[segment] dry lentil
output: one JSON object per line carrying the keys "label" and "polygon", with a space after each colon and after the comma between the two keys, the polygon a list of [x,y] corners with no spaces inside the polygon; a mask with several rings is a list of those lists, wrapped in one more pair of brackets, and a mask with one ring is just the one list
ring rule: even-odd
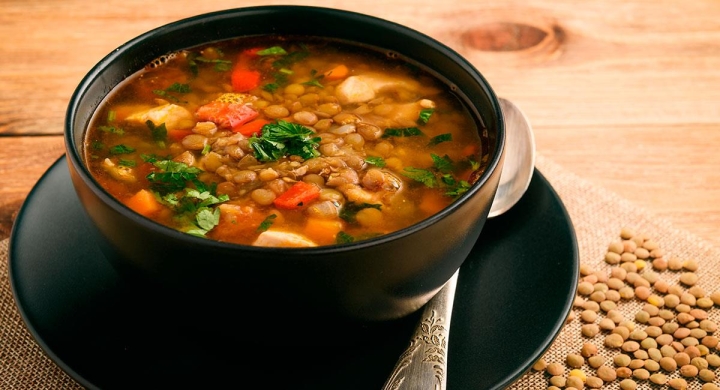
{"label": "dry lentil", "polygon": [[660,271],[664,271],[668,269],[668,261],[663,258],[656,258],[652,261],[652,265],[654,269]]}
{"label": "dry lentil", "polygon": [[684,365],[689,365],[690,361],[690,356],[683,352],[680,352],[676,354],[673,358],[676,362],[679,367],[686,366]]}
{"label": "dry lentil", "polygon": [[532,368],[536,371],[544,371],[548,365],[544,358],[542,358],[535,362],[535,363]]}
{"label": "dry lentil", "polygon": [[675,314],[671,311],[666,309],[663,309],[658,312],[658,316],[668,321],[669,321],[675,318]]}
{"label": "dry lentil", "polygon": [[678,271],[682,269],[682,262],[680,259],[676,258],[670,258],[668,261],[668,268],[672,271]]}
{"label": "dry lentil", "polygon": [[700,350],[697,346],[687,346],[683,352],[687,354],[690,358],[691,359],[702,356],[702,354]]}
{"label": "dry lentil", "polygon": [[[650,314],[645,311],[639,311],[635,316],[635,321],[639,323],[645,324],[648,320],[650,318]],[[642,299],[638,294],[638,289],[636,289],[636,296],[637,294],[640,299]]]}
{"label": "dry lentil", "polygon": [[549,381],[551,385],[556,386],[560,388],[564,388],[566,386],[566,382],[567,382],[566,378],[562,376],[552,376]]}
{"label": "dry lentil", "polygon": [[696,301],[697,306],[703,309],[710,309],[713,305],[714,303],[711,298],[707,297],[704,297],[697,299],[697,303]]}
{"label": "dry lentil", "polygon": [[586,337],[590,338],[594,338],[596,335],[600,333],[600,329],[598,325],[596,324],[583,324],[581,328],[581,334]]}
{"label": "dry lentil", "polygon": [[633,370],[644,367],[644,360],[642,359],[632,359],[628,366],[628,368],[632,369]]}
{"label": "dry lentil", "polygon": [[705,358],[708,362],[710,366],[715,367],[720,367],[720,356],[719,356],[715,354],[709,354],[705,356]]}
{"label": "dry lentil", "polygon": [[658,362],[654,360],[650,359],[646,359],[644,363],[644,368],[649,371],[651,372],[655,372],[659,370],[660,366]]}
{"label": "dry lentil", "polygon": [[597,374],[599,378],[606,382],[610,382],[615,380],[617,377],[616,369],[615,371],[611,368],[607,366],[600,366],[597,370]]}
{"label": "dry lentil", "polygon": [[634,352],[633,351],[633,356],[635,359],[646,360],[649,358],[647,351],[643,349],[640,349]]}
{"label": "dry lentil", "polygon": [[639,343],[635,341],[625,341],[621,347],[621,349],[625,352],[632,352],[637,351],[640,347]]}
{"label": "dry lentil", "polygon": [[619,253],[611,252],[607,252],[605,256],[605,262],[611,265],[615,265],[621,262],[621,256]]}
{"label": "dry lentil", "polygon": [[686,285],[691,286],[695,285],[698,281],[698,276],[694,273],[690,272],[686,272],[681,275],[679,279],[680,282]]}
{"label": "dry lentil", "polygon": [[669,322],[661,326],[662,329],[664,333],[668,334],[672,334],[679,328],[679,324],[678,324],[674,322]]}
{"label": "dry lentil", "polygon": [[586,301],[583,306],[583,309],[592,311],[597,312],[600,310],[599,305],[597,302],[591,301]]}
{"label": "dry lentil", "polygon": [[682,268],[689,271],[693,272],[697,271],[698,267],[698,264],[696,260],[692,259],[687,259],[689,260],[685,260],[682,264]]}
{"label": "dry lentil", "polygon": [[653,284],[653,288],[657,291],[664,294],[668,293],[669,285],[665,280],[659,279]]}
{"label": "dry lentil", "polygon": [[661,354],[662,352],[663,357],[668,357],[672,358],[676,353],[675,349],[670,345],[665,345],[660,348]]}
{"label": "dry lentil", "polygon": [[717,292],[713,292],[710,296],[711,301],[716,305],[720,305],[720,291],[715,291]]}
{"label": "dry lentil", "polygon": [[635,390],[637,387],[637,383],[634,381],[630,379],[625,379],[621,381],[619,385],[621,390]]}
{"label": "dry lentil", "polygon": [[611,335],[614,334],[619,335],[623,342],[629,337],[630,332],[629,328],[628,330],[625,326],[617,326],[616,328],[612,330]]}
{"label": "dry lentil", "polygon": [[649,371],[643,368],[639,368],[634,370],[633,371],[633,377],[640,380],[645,380],[649,379],[650,375]]}
{"label": "dry lentil", "polygon": [[706,369],[701,369],[699,372],[698,376],[702,381],[707,382],[711,382],[715,380],[715,374],[713,371]]}
{"label": "dry lentil", "polygon": [[610,331],[614,329],[615,328],[615,324],[611,319],[607,318],[603,318],[599,323],[599,328],[603,330]]}
{"label": "dry lentil", "polygon": [[710,333],[717,331],[718,327],[716,323],[710,320],[702,320],[699,325],[700,328]]}
{"label": "dry lentil", "polygon": [[687,385],[687,381],[681,378],[672,378],[674,379],[670,379],[667,383],[670,387],[676,390],[683,390],[687,389],[688,383]]}
{"label": "dry lentil", "polygon": [[575,368],[577,368],[581,367],[584,363],[584,358],[580,355],[573,354],[569,354],[566,358],[566,364],[570,367]]}
{"label": "dry lentil", "polygon": [[681,376],[688,377],[695,377],[697,376],[699,372],[698,368],[692,365],[688,364],[680,367],[679,371]]}
{"label": "dry lentil", "polygon": [[624,299],[628,300],[634,298],[635,294],[634,289],[628,286],[624,286],[626,287],[623,287],[618,291],[621,297]]}
{"label": "dry lentil", "polygon": [[693,357],[690,364],[698,368],[698,370],[707,369],[709,366],[708,362],[704,359],[700,357]]}
{"label": "dry lentil", "polygon": [[604,384],[604,381],[600,378],[596,376],[588,376],[586,380],[585,385],[590,388],[597,389],[601,388]]}
{"label": "dry lentil", "polygon": [[578,390],[583,389],[584,387],[584,383],[583,379],[577,376],[570,376],[567,378],[566,385],[566,389],[574,388]]}
{"label": "dry lentil", "polygon": [[616,370],[616,376],[619,378],[630,378],[632,375],[632,371],[630,368],[626,367],[618,367]]}
{"label": "dry lentil", "polygon": [[589,296],[594,290],[594,288],[592,284],[586,281],[583,281],[578,284],[577,292],[580,294],[584,296]]}
{"label": "dry lentil", "polygon": [[661,368],[666,371],[671,372],[675,371],[677,368],[677,363],[673,357],[669,357],[665,356],[659,362]]}
{"label": "dry lentil", "polygon": [[588,363],[591,367],[596,369],[603,365],[605,362],[605,357],[604,357],[600,355],[595,355],[588,358]]}
{"label": "dry lentil", "polygon": [[707,347],[708,348],[717,348],[719,343],[719,341],[718,337],[714,336],[705,336],[704,338],[703,336],[701,343],[702,345]]}
{"label": "dry lentil", "polygon": [[631,333],[634,329],[635,330],[636,325],[634,322],[630,321],[624,321],[619,324],[620,327],[624,327],[628,329]]}
{"label": "dry lentil", "polygon": [[617,308],[617,304],[614,301],[610,300],[606,300],[600,303],[600,309],[604,312],[609,312],[610,310],[614,310]]}
{"label": "dry lentil", "polygon": [[630,356],[625,354],[618,354],[613,358],[613,362],[616,367],[626,367],[630,364],[631,360]]}
{"label": "dry lentil", "polygon": [[702,386],[701,390],[720,390],[720,387],[712,383],[707,383]]}
{"label": "dry lentil", "polygon": [[669,334],[663,334],[656,337],[656,341],[658,345],[664,346],[668,345],[673,342],[673,336]]}
{"label": "dry lentil", "polygon": [[552,376],[560,376],[564,374],[564,368],[562,364],[558,363],[549,363],[546,369],[547,372]]}
{"label": "dry lentil", "polygon": [[651,348],[649,349],[648,350],[648,354],[651,359],[655,361],[659,362],[663,356],[660,350],[656,348]]}
{"label": "dry lentil", "polygon": [[650,376],[649,380],[653,383],[657,385],[665,385],[667,382],[667,376],[661,373],[655,373]]}
{"label": "dry lentil", "polygon": [[665,304],[664,298],[656,294],[652,294],[647,298],[647,302],[657,307],[663,307]]}
{"label": "dry lentil", "polygon": [[[568,381],[572,378],[576,378],[580,379],[583,383],[587,380],[587,375],[582,370],[578,369],[572,369],[568,374]],[[569,383],[566,385],[568,385],[575,387],[579,387]]]}
{"label": "dry lentil", "polygon": [[647,339],[643,339],[640,343],[641,347],[645,350],[648,350],[657,347],[657,343],[655,339],[651,338],[645,338]]}

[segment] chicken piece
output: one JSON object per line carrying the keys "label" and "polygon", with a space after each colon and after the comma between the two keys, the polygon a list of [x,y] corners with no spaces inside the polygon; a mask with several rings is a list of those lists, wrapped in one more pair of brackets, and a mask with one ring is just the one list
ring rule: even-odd
{"label": "chicken piece", "polygon": [[113,178],[116,180],[124,182],[131,183],[135,182],[137,179],[132,168],[130,167],[118,165],[113,162],[107,157],[102,164],[103,169]]}
{"label": "chicken piece", "polygon": [[162,105],[129,115],[125,120],[145,124],[149,119],[155,126],[159,126],[164,123],[167,130],[173,130],[193,128],[196,122],[192,113],[183,107],[173,104]]}
{"label": "chicken piece", "polygon": [[408,90],[417,91],[420,87],[419,83],[414,80],[388,76],[376,73],[368,73],[360,75],[352,76],[347,78],[337,86],[335,92],[336,96],[342,104],[361,103],[367,102],[375,98],[377,94],[387,89],[397,89],[399,88]]}
{"label": "chicken piece", "polygon": [[313,247],[318,245],[316,243],[301,235],[293,233],[274,230],[267,230],[259,235],[257,239],[253,242],[252,246],[277,247]]}

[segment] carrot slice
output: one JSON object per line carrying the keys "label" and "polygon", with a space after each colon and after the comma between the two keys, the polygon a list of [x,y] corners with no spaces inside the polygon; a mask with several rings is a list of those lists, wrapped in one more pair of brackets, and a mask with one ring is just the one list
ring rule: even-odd
{"label": "carrot slice", "polygon": [[149,216],[162,209],[163,206],[157,200],[152,192],[144,189],[142,189],[128,199],[125,203],[131,209],[140,214],[145,216]]}
{"label": "carrot slice", "polygon": [[283,209],[290,209],[288,210],[296,209],[306,204],[319,197],[320,190],[316,185],[300,181],[296,183],[286,191],[278,196],[273,202],[276,207]]}
{"label": "carrot slice", "polygon": [[343,229],[343,221],[332,219],[312,218],[308,218],[305,225],[304,234],[318,243],[325,244],[330,244],[335,242],[337,234]]}
{"label": "carrot slice", "polygon": [[347,66],[343,64],[341,64],[327,71],[323,75],[323,80],[328,81],[332,81],[342,79],[347,77],[349,73],[349,70]]}
{"label": "carrot slice", "polygon": [[260,134],[262,129],[265,125],[271,123],[264,119],[256,119],[240,126],[234,127],[233,131],[244,135],[249,137],[255,134]]}
{"label": "carrot slice", "polygon": [[231,76],[231,83],[234,91],[239,92],[246,92],[251,90],[259,86],[261,80],[261,76],[260,72],[253,70],[248,69],[241,66],[236,66],[233,70]]}

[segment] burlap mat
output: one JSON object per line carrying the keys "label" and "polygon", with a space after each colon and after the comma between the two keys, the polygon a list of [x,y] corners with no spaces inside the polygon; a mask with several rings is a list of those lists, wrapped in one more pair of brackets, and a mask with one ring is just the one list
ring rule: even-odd
{"label": "burlap mat", "polygon": [[[668,221],[657,218],[638,205],[629,202],[606,190],[598,188],[545,158],[539,155],[535,164],[559,194],[569,212],[577,234],[581,263],[597,270],[606,270],[610,268],[603,260],[608,244],[616,238],[623,227],[630,227],[645,234],[658,242],[668,254],[681,258],[698,260],[700,267],[696,273],[700,276],[699,285],[709,292],[720,290],[720,251],[687,232],[676,229]],[[68,389],[81,388],[48,358],[26,330],[14,303],[8,279],[7,259],[8,239],[0,242],[0,389]],[[589,340],[581,335],[579,318],[566,325],[544,357],[549,362],[563,363],[569,353],[579,354],[582,344]],[[522,377],[511,389],[544,389],[548,387],[548,377],[545,373],[531,371]],[[643,304],[634,301],[620,304],[619,309],[630,321]],[[591,341],[600,349],[599,353],[611,359],[618,352],[609,351],[602,347],[602,337],[597,337]],[[720,308],[709,309],[710,319],[720,324]],[[677,281],[677,273],[664,272],[661,277],[671,283]],[[648,381],[638,381],[638,389],[655,389],[668,387],[651,386]],[[697,380],[690,380],[690,389],[700,389],[702,384]],[[602,388],[618,389],[618,380]],[[589,374],[593,374],[593,370],[586,365],[583,369]],[[716,375],[720,376],[717,368]]]}

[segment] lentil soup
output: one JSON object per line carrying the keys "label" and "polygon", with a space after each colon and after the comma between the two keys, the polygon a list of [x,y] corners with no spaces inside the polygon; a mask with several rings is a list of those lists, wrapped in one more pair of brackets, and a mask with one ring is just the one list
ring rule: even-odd
{"label": "lentil soup", "polygon": [[92,175],[107,191],[131,209],[159,223],[198,236],[245,245],[297,247],[347,243],[397,231],[437,213],[469,188],[485,169],[488,158],[488,136],[449,87],[418,66],[381,51],[334,40],[278,36],[233,39],[178,52],[157,59],[119,85],[105,99],[91,121],[85,140],[85,157]]}

